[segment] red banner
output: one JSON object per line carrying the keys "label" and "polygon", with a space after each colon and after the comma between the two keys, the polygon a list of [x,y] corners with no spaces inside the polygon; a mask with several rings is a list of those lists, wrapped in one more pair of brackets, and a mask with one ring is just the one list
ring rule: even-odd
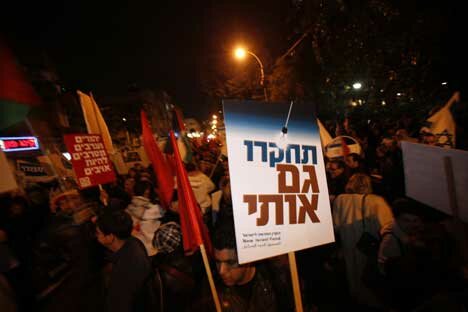
{"label": "red banner", "polygon": [[101,135],[93,134],[70,134],[64,136],[64,140],[71,157],[73,168],[76,175],[78,184],[81,189],[115,181],[116,179],[112,164],[107,154]]}

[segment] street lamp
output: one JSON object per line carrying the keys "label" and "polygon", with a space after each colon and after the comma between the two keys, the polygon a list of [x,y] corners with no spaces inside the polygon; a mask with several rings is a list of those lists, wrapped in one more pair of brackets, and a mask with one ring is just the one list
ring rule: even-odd
{"label": "street lamp", "polygon": [[261,75],[260,84],[263,88],[265,101],[268,101],[267,91],[265,86],[264,83],[264,72],[263,65],[259,57],[252,52],[244,49],[245,48],[238,47],[234,52],[235,57],[240,60],[244,59],[246,55],[247,54],[248,54],[254,57],[258,63],[260,67],[260,71]]}

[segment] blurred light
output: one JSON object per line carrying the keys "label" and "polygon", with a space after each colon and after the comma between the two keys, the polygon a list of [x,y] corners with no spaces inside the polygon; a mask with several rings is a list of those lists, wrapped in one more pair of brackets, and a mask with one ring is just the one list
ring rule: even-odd
{"label": "blurred light", "polygon": [[213,115],[212,117],[213,119],[217,119],[217,115]]}
{"label": "blurred light", "polygon": [[363,102],[360,98],[358,101],[359,105],[362,105],[363,103]]}
{"label": "blurred light", "polygon": [[217,120],[213,120],[212,123],[212,124],[216,125],[217,124]]}
{"label": "blurred light", "polygon": [[213,134],[209,134],[207,137],[208,140],[214,139],[216,136]]}
{"label": "blurred light", "polygon": [[386,105],[386,101],[383,100],[381,103],[382,106],[385,106]]}
{"label": "blurred light", "polygon": [[383,93],[384,91],[384,89],[380,89],[380,92]]}
{"label": "blurred light", "polygon": [[357,107],[357,102],[353,101],[352,100],[351,105],[355,107],[356,105]]}
{"label": "blurred light", "polygon": [[445,85],[449,84],[446,82],[442,82],[441,85],[445,86]]}
{"label": "blurred light", "polygon": [[356,90],[358,90],[362,88],[362,84],[359,82],[357,82],[353,84],[353,88]]}
{"label": "blurred light", "polygon": [[125,123],[127,120],[125,117],[121,119],[124,121]]}
{"label": "blurred light", "polygon": [[70,153],[66,152],[61,154],[69,161],[72,159],[70,158],[72,158]]}
{"label": "blurred light", "polygon": [[240,47],[236,49],[234,53],[236,58],[238,59],[242,59],[244,58],[246,54],[246,50],[242,48],[240,48]]}
{"label": "blurred light", "polygon": [[400,96],[402,95],[402,93],[398,93],[395,95]]}
{"label": "blurred light", "polygon": [[213,124],[211,128],[214,129],[216,128],[216,125]]}

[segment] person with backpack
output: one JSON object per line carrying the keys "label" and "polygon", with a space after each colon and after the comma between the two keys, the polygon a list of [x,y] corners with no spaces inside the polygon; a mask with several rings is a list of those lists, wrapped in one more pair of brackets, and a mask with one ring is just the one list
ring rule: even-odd
{"label": "person with backpack", "polygon": [[141,241],[131,235],[133,226],[132,220],[129,214],[124,211],[117,211],[109,213],[105,213],[98,218],[96,222],[96,235],[97,239],[101,244],[112,252],[111,260],[112,264],[112,269],[110,274],[106,296],[106,311],[119,312],[157,311],[148,306],[148,296],[154,296],[153,289],[151,289],[151,282],[153,278],[153,272],[151,264],[144,245]]}
{"label": "person with backpack", "polygon": [[380,236],[393,221],[393,215],[390,207],[383,197],[373,194],[370,176],[359,173],[351,176],[345,188],[347,193],[339,195],[333,203],[332,213],[333,219],[334,229],[340,243],[340,248],[345,264],[349,290],[352,299],[358,304],[375,308],[381,307],[381,303],[370,288],[369,283],[373,277],[369,276],[373,262],[377,268],[377,253],[380,240]]}

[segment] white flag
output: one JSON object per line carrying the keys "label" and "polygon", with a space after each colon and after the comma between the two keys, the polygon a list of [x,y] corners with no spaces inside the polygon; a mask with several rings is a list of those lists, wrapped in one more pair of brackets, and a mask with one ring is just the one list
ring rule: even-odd
{"label": "white flag", "polygon": [[327,146],[333,139],[329,133],[318,118],[317,119],[317,123],[319,130],[320,137],[322,145],[323,146]]}
{"label": "white flag", "polygon": [[453,103],[460,100],[460,92],[455,92],[448,102],[439,110],[426,120],[430,123],[430,131],[436,138],[436,145],[447,148],[454,148],[455,146],[456,139],[455,135],[456,125],[451,112],[450,109]]}
{"label": "white flag", "polygon": [[81,105],[83,112],[87,128],[89,134],[101,134],[104,145],[109,155],[113,155],[114,151],[110,134],[107,126],[98,106],[93,97],[81,92],[82,91],[77,91],[79,96]]}

